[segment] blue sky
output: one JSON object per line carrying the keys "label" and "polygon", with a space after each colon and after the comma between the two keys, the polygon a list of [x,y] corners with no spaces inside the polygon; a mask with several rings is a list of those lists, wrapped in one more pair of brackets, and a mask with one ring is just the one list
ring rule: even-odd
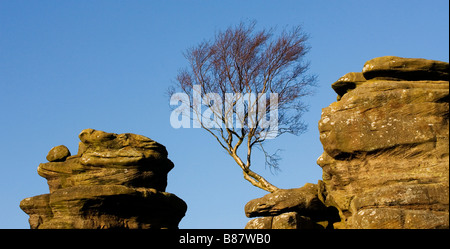
{"label": "blue sky", "polygon": [[188,211],[179,228],[243,228],[248,220],[244,214],[244,204],[267,193],[245,182],[239,168],[206,131],[199,129],[173,129],[170,124],[169,97],[166,93],[168,86],[174,82],[178,70],[187,64],[181,52],[205,39],[212,38],[217,31],[246,20],[257,20],[257,28],[283,27],[301,24],[310,37],[311,52],[306,57],[311,63],[310,72],[319,76],[315,95],[305,99],[311,110],[303,116],[310,128],[301,136],[285,135],[266,144],[270,150],[282,149],[281,173],[273,174],[264,168],[262,154],[255,154],[252,167],[278,187],[293,188],[302,186],[308,182],[316,183],[321,177],[321,169],[315,162],[322,152],[317,125],[322,110],[337,98],[330,85],[346,72],[361,71],[365,61],[375,57],[390,55],[449,61],[449,4],[447,0],[412,1],[385,0],[371,1],[250,0],[244,1],[231,0],[219,1],[194,0],[142,1],[62,1],[0,0],[0,128],[3,132],[0,147],[1,168],[0,181],[0,228],[28,228],[28,216],[19,209],[21,199],[49,192],[46,180],[36,173],[38,164],[46,161],[45,156],[53,146],[64,144],[76,155],[79,132],[87,127],[117,133],[131,132],[147,136],[165,145],[176,167],[169,173],[167,191],[176,194],[188,203]]}

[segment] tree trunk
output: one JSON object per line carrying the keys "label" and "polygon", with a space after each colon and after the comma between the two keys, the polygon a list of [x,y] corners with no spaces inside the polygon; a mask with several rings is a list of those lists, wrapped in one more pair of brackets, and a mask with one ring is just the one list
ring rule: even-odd
{"label": "tree trunk", "polygon": [[235,152],[236,151],[228,151],[229,153],[240,167],[243,171],[244,177],[247,180],[253,185],[271,193],[274,192],[280,189],[275,186],[271,184],[264,178],[258,174],[250,170],[249,166],[249,162],[248,161],[248,166],[243,163],[243,162]]}
{"label": "tree trunk", "polygon": [[258,174],[248,169],[244,169],[246,170],[243,170],[244,178],[250,182],[253,185],[267,191],[272,193],[280,189],[270,183],[264,178]]}

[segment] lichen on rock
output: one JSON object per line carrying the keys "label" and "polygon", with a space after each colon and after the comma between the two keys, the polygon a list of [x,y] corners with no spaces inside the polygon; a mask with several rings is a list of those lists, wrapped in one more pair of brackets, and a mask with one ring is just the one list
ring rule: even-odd
{"label": "lichen on rock", "polygon": [[[318,196],[324,206],[336,208],[340,217],[331,227],[336,228],[369,228],[373,229],[414,228],[449,228],[449,63],[430,60],[387,56],[372,59],[366,62],[361,73],[348,73],[331,85],[338,95],[338,101],[323,109],[321,118],[318,125],[324,151],[317,161],[323,172],[322,179],[318,185]],[[269,224],[266,217],[271,216],[273,225],[274,215],[266,211],[263,215],[266,223],[253,221],[248,224]],[[266,207],[277,200],[273,200],[257,203],[262,207]]]}
{"label": "lichen on rock", "polygon": [[173,164],[167,157],[167,150],[163,145],[143,136],[129,133],[121,134],[108,133],[91,129],[85,129],[79,135],[80,141],[78,154],[73,157],[65,146],[58,146],[52,149],[47,157],[50,162],[40,164],[38,168],[39,175],[47,179],[50,193],[24,199],[19,205],[30,217],[30,228],[81,228],[85,229],[102,228],[177,228],[187,209],[186,203],[175,195],[164,192],[167,185],[167,174],[173,168]]}
{"label": "lichen on rock", "polygon": [[341,221],[334,226],[341,228],[449,228],[449,197],[449,149],[448,145],[449,131],[449,101],[448,63],[422,59],[413,59],[388,56],[373,59],[364,64],[363,75],[367,80],[356,86],[352,91],[345,93],[340,100],[323,109],[322,117],[319,123],[320,138],[324,148],[324,152],[317,162],[322,167],[324,185],[326,190],[325,205],[335,207],[340,211]]}

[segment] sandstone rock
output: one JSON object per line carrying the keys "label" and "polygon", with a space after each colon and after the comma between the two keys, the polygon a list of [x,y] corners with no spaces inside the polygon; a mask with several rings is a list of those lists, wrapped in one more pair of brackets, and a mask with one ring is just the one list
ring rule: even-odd
{"label": "sandstone rock", "polygon": [[373,152],[385,148],[391,148],[395,146],[403,146],[416,145],[435,141],[437,136],[442,136],[446,134],[437,134],[436,132],[442,133],[447,123],[448,103],[445,102],[448,97],[448,82],[442,81],[419,81],[413,82],[380,80],[368,82],[360,86],[344,96],[341,101],[333,103],[328,107],[323,109],[322,118],[319,123],[320,138],[326,152],[333,157],[356,151]]}
{"label": "sandstone rock", "polygon": [[172,194],[164,192],[167,184],[167,174],[173,167],[173,163],[168,159],[165,147],[146,137],[133,134],[116,134],[88,129],[81,132],[79,137],[81,141],[77,155],[45,163],[39,165],[38,174],[47,179],[50,190],[50,194],[27,198],[20,203],[20,207],[30,216],[30,228],[176,228],[186,211],[187,207],[184,201]]}
{"label": "sandstone rock", "polygon": [[81,185],[88,185],[109,184],[124,185],[134,187],[141,187],[154,188],[160,191],[164,191],[167,184],[167,174],[173,168],[173,164],[167,157],[167,152],[165,147],[158,143],[148,138],[139,135],[131,134],[118,134],[108,133],[91,129],[86,129],[81,132],[79,136],[81,141],[80,145],[81,151],[78,152],[77,156],[71,157],[62,162],[53,162],[40,164],[38,168],[38,174],[47,179],[50,189],[50,193],[58,189]]}
{"label": "sandstone rock", "polygon": [[272,229],[272,226],[273,216],[265,216],[267,217],[262,217],[253,219],[248,222],[245,227],[245,229]]}
{"label": "sandstone rock", "polygon": [[261,198],[255,199],[248,202],[245,207],[245,212],[247,217],[251,217],[264,216],[264,217],[254,219],[248,222],[245,229],[307,229],[326,228],[334,222],[339,220],[339,216],[336,210],[332,207],[326,207],[319,196],[320,186],[315,184],[307,183],[303,187],[294,189],[281,189],[275,192],[267,194]]}
{"label": "sandstone rock", "polygon": [[272,215],[276,215],[292,211],[296,211],[300,213],[312,213],[326,208],[319,199],[317,185],[308,183],[301,188],[291,189],[281,189],[275,192],[268,194],[263,197],[249,201],[245,206],[245,213],[247,217],[252,217]]}
{"label": "sandstone rock", "polygon": [[[48,205],[51,210],[50,214],[46,208],[45,222],[38,224],[37,228],[75,228],[79,229],[104,228],[177,228],[179,220],[183,217],[186,206],[184,202],[173,194],[157,191],[153,189],[141,188],[131,188],[119,185],[95,185],[91,186],[79,186],[58,190],[49,195],[49,200]],[[22,210],[33,212],[33,209],[26,203],[21,203]],[[35,201],[32,196],[27,202]]]}
{"label": "sandstone rock", "polygon": [[[409,59],[397,57],[380,57],[367,62],[363,70],[363,76],[359,73],[348,73],[332,85],[338,95],[338,101],[323,109],[319,126],[320,138],[325,152],[316,160],[323,171],[322,179],[317,185],[307,184],[304,188],[289,190],[281,190],[249,202],[245,209],[247,217],[266,216],[251,220],[245,228],[305,228],[309,224],[341,229],[412,229],[449,228],[449,100],[448,63],[421,59]],[[314,203],[314,209],[307,203]],[[308,210],[315,210],[315,212],[303,212]]]}
{"label": "sandstone rock", "polygon": [[323,169],[323,202],[328,206],[335,206],[339,211],[341,222],[333,224],[335,228],[448,228],[449,182],[449,82],[441,79],[448,79],[448,63],[419,59],[407,59],[395,57],[381,57],[367,62],[363,71],[365,78],[370,80],[363,82],[347,93],[340,100],[323,109],[322,117],[319,123],[320,139],[323,145],[324,152],[317,162]]}
{"label": "sandstone rock", "polygon": [[67,157],[71,156],[71,154],[69,150],[66,146],[62,145],[58,145],[60,146],[53,147],[49,152],[46,158],[49,162],[53,162],[64,161]]}
{"label": "sandstone rock", "polygon": [[391,80],[393,79],[417,81],[418,80],[440,80],[449,81],[449,64],[445,62],[423,59],[409,58],[405,58],[393,56],[385,56],[381,57],[375,58],[366,62],[362,71],[366,79],[387,79]]}
{"label": "sandstone rock", "polygon": [[84,129],[79,135],[80,141],[86,144],[102,144],[106,145],[106,142],[113,140],[117,137],[117,134],[111,133],[109,133],[102,131],[91,129]]}
{"label": "sandstone rock", "polygon": [[423,210],[418,210],[401,208],[391,207],[379,207],[375,208],[365,208],[358,211],[351,219],[351,226],[348,228],[363,229],[377,229],[381,228],[386,229],[448,229],[449,225],[448,212],[443,211]]}
{"label": "sandstone rock", "polygon": [[337,101],[338,100],[339,101],[343,95],[350,91],[354,89],[359,85],[365,82],[366,80],[361,72],[352,72],[346,74],[340,78],[336,82],[331,85],[333,89],[338,95]]}
{"label": "sandstone rock", "polygon": [[52,218],[53,214],[49,202],[50,194],[44,194],[24,199],[20,203],[20,208],[26,213],[30,216],[29,221],[30,227],[34,229],[39,227],[42,224],[48,221]]}
{"label": "sandstone rock", "polygon": [[277,216],[273,217],[272,225],[272,229],[323,229],[323,227],[318,224],[314,222],[308,217],[302,216],[295,212],[287,212],[289,213],[284,213]]}
{"label": "sandstone rock", "polygon": [[274,216],[269,216],[253,219],[247,223],[245,229],[324,229],[324,226],[312,221],[310,217],[302,216],[295,212],[287,212]]}

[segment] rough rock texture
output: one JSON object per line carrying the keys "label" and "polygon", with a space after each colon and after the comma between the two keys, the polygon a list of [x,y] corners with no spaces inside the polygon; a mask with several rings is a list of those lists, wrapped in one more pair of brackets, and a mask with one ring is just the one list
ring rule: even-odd
{"label": "rough rock texture", "polygon": [[306,213],[313,212],[325,207],[318,197],[318,190],[316,185],[308,183],[301,188],[291,189],[281,189],[273,193],[268,194],[261,198],[252,200],[246,204],[245,209],[246,216],[249,217],[276,215],[287,212],[296,211]]}
{"label": "rough rock texture", "polygon": [[362,71],[366,80],[375,79],[401,80],[418,81],[422,80],[429,81],[441,80],[448,81],[449,79],[449,63],[440,61],[412,58],[404,58],[393,56],[384,56],[375,58],[366,62]]}
{"label": "rough rock texture", "polygon": [[339,101],[343,95],[350,91],[354,89],[359,85],[365,82],[366,80],[361,72],[353,72],[349,73],[348,73],[340,78],[338,78],[340,79],[331,85],[333,89],[338,95],[337,100]]}
{"label": "rough rock texture", "polygon": [[164,192],[167,184],[167,174],[173,168],[173,164],[167,157],[167,152],[164,146],[146,137],[134,134],[120,134],[108,133],[91,129],[85,129],[79,135],[80,141],[78,155],[70,156],[69,150],[64,146],[53,147],[46,158],[51,162],[39,164],[38,174],[47,179],[50,193],[24,199],[20,204],[23,211],[30,215],[30,228],[84,228],[177,228],[179,221],[183,218],[187,208],[185,202],[173,194]]}
{"label": "rough rock texture", "polygon": [[[319,122],[320,139],[323,145],[324,151],[317,162],[323,171],[323,180],[317,184],[319,198],[325,206],[335,208],[339,214],[339,220],[333,224],[333,228],[381,228],[385,229],[406,228],[449,228],[449,63],[422,59],[413,59],[387,56],[370,60],[364,65],[362,73],[351,73],[342,77],[332,85],[338,96],[338,101],[323,109],[322,116]],[[264,207],[264,213],[270,213],[272,199],[266,203],[259,202],[258,206]],[[307,202],[303,201],[297,206],[304,206]],[[261,227],[262,221],[252,227]],[[303,198],[294,197],[299,200]]]}
{"label": "rough rock texture", "polygon": [[296,229],[329,228],[333,222],[337,221],[339,217],[336,210],[333,208],[326,207],[319,197],[319,185],[308,183],[301,188],[289,189],[281,189],[257,199],[252,200],[245,205],[245,212],[247,217],[253,217],[264,216],[252,220],[246,225],[245,229]]}
{"label": "rough rock texture", "polygon": [[53,162],[64,161],[67,157],[71,156],[71,154],[69,150],[66,146],[62,145],[58,145],[60,146],[53,147],[49,152],[46,158],[49,162]]}

